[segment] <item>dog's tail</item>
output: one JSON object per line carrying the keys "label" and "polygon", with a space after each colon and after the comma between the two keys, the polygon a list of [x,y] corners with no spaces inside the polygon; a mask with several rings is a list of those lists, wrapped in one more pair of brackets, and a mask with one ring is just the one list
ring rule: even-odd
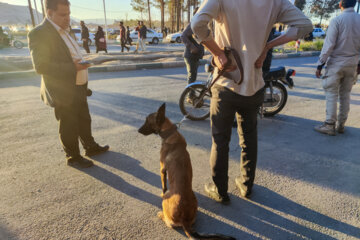
{"label": "dog's tail", "polygon": [[237,239],[230,236],[226,236],[221,234],[200,234],[193,230],[190,225],[184,225],[183,228],[185,233],[189,239],[194,239],[192,240],[199,239],[203,239],[220,240],[235,240]]}

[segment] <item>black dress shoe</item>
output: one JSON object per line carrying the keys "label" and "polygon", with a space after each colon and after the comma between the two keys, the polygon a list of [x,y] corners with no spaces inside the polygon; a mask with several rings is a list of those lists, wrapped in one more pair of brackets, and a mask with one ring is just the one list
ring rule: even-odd
{"label": "black dress shoe", "polygon": [[240,192],[240,195],[245,198],[249,198],[248,199],[250,198],[252,193],[251,189],[245,190],[243,187],[241,181],[240,183],[240,178],[235,178],[235,181],[236,185]]}
{"label": "black dress shoe", "polygon": [[230,203],[230,199],[227,193],[225,196],[220,195],[218,192],[218,190],[214,183],[207,183],[209,184],[205,184],[205,191],[208,195],[211,198],[217,202],[221,203],[225,205],[231,204]]}
{"label": "black dress shoe", "polygon": [[94,165],[92,161],[89,160],[84,158],[81,156],[78,156],[74,157],[68,157],[67,160],[67,165],[75,167],[86,168],[88,168]]}
{"label": "black dress shoe", "polygon": [[109,146],[108,145],[102,146],[98,145],[100,144],[96,144],[88,148],[86,148],[85,152],[85,156],[92,157],[90,156],[95,156],[95,155],[103,153],[109,150]]}

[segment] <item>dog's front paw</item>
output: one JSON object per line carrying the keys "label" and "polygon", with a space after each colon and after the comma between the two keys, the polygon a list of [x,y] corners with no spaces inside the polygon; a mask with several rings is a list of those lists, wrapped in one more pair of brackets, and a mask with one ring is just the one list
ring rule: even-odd
{"label": "dog's front paw", "polygon": [[165,195],[167,191],[167,189],[163,190],[163,192],[161,194],[162,199]]}

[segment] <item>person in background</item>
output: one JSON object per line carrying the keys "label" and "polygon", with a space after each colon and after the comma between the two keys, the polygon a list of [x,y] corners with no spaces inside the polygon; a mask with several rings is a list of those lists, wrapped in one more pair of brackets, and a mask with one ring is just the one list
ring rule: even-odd
{"label": "person in background", "polygon": [[81,38],[83,42],[83,47],[87,53],[90,53],[89,44],[88,46],[89,40],[89,33],[88,29],[85,24],[84,21],[80,21],[81,29],[82,27],[81,34]]}
{"label": "person in background", "polygon": [[131,31],[130,30],[129,26],[127,26],[126,29],[126,40],[125,44],[130,44],[128,45],[132,46],[132,40],[130,36]]}
{"label": "person in background", "polygon": [[[326,101],[326,121],[321,125],[313,127],[317,132],[334,136],[336,132],[340,133],[344,133],[345,129],[345,125],[350,109],[350,96],[353,85],[356,83],[357,77],[358,62],[360,55],[360,15],[353,10],[357,0],[341,0],[339,4],[342,12],[340,15],[331,20],[326,36],[319,60],[317,69],[315,74],[318,79],[322,76],[321,71],[325,64],[328,66],[323,77],[322,84],[325,91]],[[337,116],[337,104],[338,100],[340,101],[339,112]]]}
{"label": "person in background", "polygon": [[[193,37],[193,33],[191,28],[191,24],[189,24],[183,32],[181,36],[181,40],[185,45],[184,55],[184,59],[186,66],[188,75],[187,80],[188,84],[195,82],[197,78],[198,67],[199,65],[199,60],[203,58],[204,54],[204,48],[201,44],[197,43]],[[188,98],[187,97],[187,102],[191,103],[193,102],[194,92],[190,92]],[[194,13],[195,15],[198,9],[198,8],[194,8]]]}
{"label": "person in background", "polygon": [[67,0],[45,0],[46,18],[41,24],[29,32],[28,37],[29,47],[34,68],[38,74],[42,76],[40,91],[41,97],[44,103],[54,108],[55,116],[59,123],[59,130],[60,140],[66,156],[67,165],[85,168],[93,166],[93,162],[81,156],[79,146],[79,139],[85,150],[85,156],[90,157],[108,151],[109,146],[101,146],[96,143],[92,135],[91,126],[91,119],[87,99],[89,92],[87,88],[88,84],[88,69],[91,65],[83,61],[83,56],[77,42],[67,33],[70,25],[70,2]]}
{"label": "person in background", "polygon": [[[264,0],[258,1],[238,0],[234,1],[222,0],[205,0],[191,22],[191,27],[198,41],[202,43],[212,54],[216,66],[214,78],[218,76],[221,70],[226,71],[211,89],[212,93],[210,113],[212,136],[212,146],[210,160],[213,183],[205,184],[205,191],[209,197],[220,203],[226,204],[230,202],[228,190],[229,143],[231,138],[232,124],[236,114],[238,124],[238,133],[241,147],[240,176],[234,180],[241,196],[247,198],[251,196],[255,178],[258,145],[257,132],[257,115],[260,107],[263,102],[264,88],[263,74],[261,69],[269,50],[274,47],[297,39],[312,31],[312,23],[303,13],[288,0]],[[230,47],[237,52],[244,68],[243,77],[238,68],[233,65],[228,66],[229,61],[224,51],[224,47]],[[287,32],[271,41],[266,42],[274,24],[280,22],[290,26]],[[215,38],[208,24],[214,20],[215,26]],[[237,84],[240,80],[242,84]]]}
{"label": "person in background", "polygon": [[102,27],[100,26],[98,26],[98,30],[95,35],[95,39],[96,51],[97,54],[100,51],[105,51],[107,54],[107,46],[105,36],[105,34]]}
{"label": "person in background", "polygon": [[141,21],[140,24],[139,32],[140,44],[142,51],[142,52],[146,51],[146,45],[145,41],[146,43],[147,31],[147,27],[145,26],[143,21]]}
{"label": "person in background", "polygon": [[124,26],[122,21],[121,21],[119,26],[120,28],[120,38],[121,48],[121,52],[124,52],[124,48],[126,48],[129,53],[130,48],[126,46],[126,30]]}

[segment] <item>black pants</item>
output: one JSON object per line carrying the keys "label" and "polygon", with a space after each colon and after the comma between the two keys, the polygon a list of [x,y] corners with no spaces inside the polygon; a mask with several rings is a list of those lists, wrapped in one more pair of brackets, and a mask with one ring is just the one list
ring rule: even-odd
{"label": "black pants", "polygon": [[254,182],[257,158],[257,114],[263,101],[264,92],[263,88],[254,95],[249,97],[239,95],[224,87],[216,85],[212,89],[212,95],[210,111],[211,117],[212,141],[212,146],[210,159],[210,163],[212,171],[212,177],[220,195],[227,195],[228,187],[228,173],[229,151],[229,143],[231,139],[231,134],[235,113],[238,124],[238,133],[240,141],[240,145],[242,149],[240,163],[240,178],[243,190],[251,190]]}
{"label": "black pants", "polygon": [[88,40],[84,41],[83,42],[83,47],[87,53],[90,53],[89,45],[88,44]]}
{"label": "black pants", "polygon": [[80,155],[79,144],[79,139],[85,149],[94,145],[95,143],[91,130],[91,117],[89,111],[86,92],[87,92],[87,85],[83,85],[81,86],[76,86],[76,96],[72,104],[68,106],[61,106],[55,107],[55,114],[56,118],[59,122],[59,132],[60,138],[62,145],[67,157],[75,157]]}
{"label": "black pants", "polygon": [[126,43],[126,39],[121,39],[121,52],[124,52],[124,48],[125,48],[129,51],[130,48],[125,45]]}

